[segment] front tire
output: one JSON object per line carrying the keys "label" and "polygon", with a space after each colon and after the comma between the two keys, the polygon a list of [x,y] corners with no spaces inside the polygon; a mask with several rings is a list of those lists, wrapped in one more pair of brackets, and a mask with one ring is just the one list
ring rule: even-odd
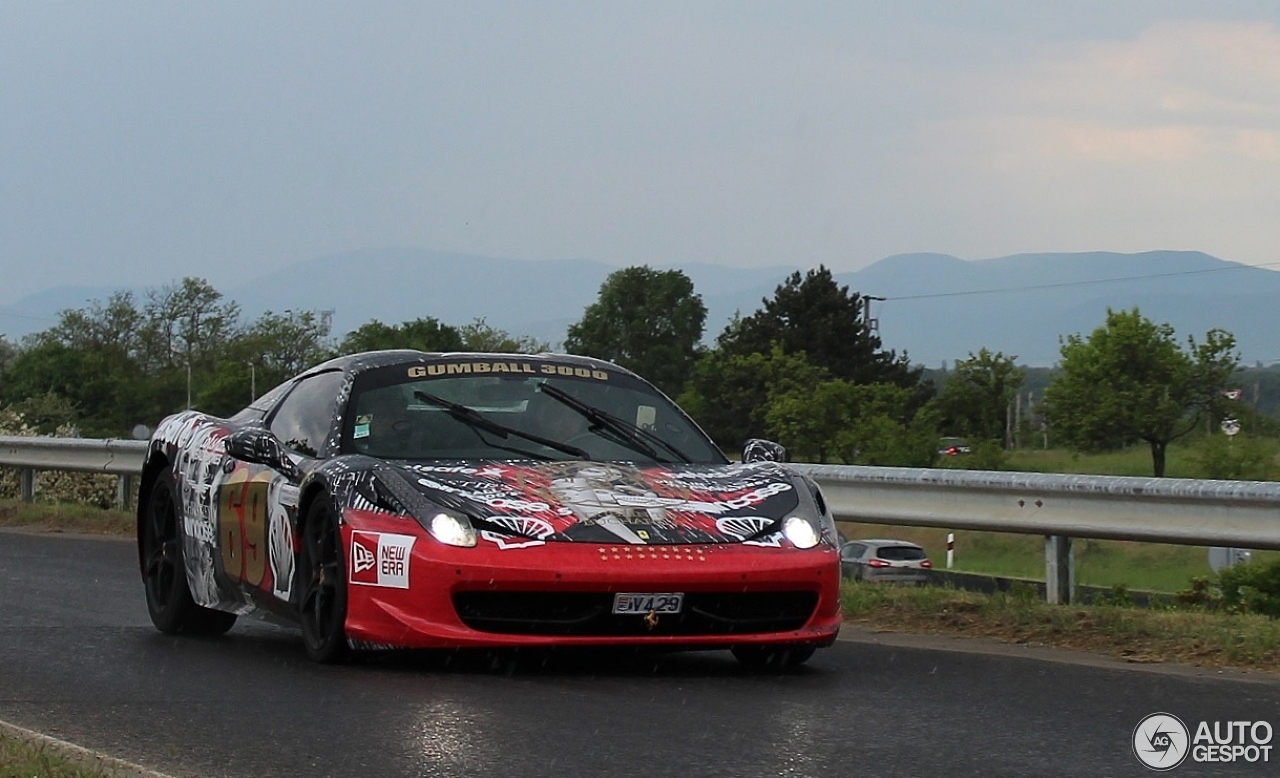
{"label": "front tire", "polygon": [[341,537],[336,514],[327,497],[322,496],[313,501],[307,512],[299,558],[299,579],[303,584],[300,605],[300,618],[304,643],[308,656],[314,661],[327,664],[339,663],[349,658],[351,651],[344,629],[347,605],[346,577]]}
{"label": "front tire", "polygon": [[202,607],[194,602],[187,582],[176,485],[172,473],[166,468],[156,475],[140,518],[138,529],[139,560],[149,615],[156,629],[166,634],[216,635],[225,633],[233,626],[237,618],[235,614]]}
{"label": "front tire", "polygon": [[816,651],[816,647],[801,645],[777,646],[736,646],[731,649],[733,655],[746,669],[752,672],[775,673],[799,666],[808,661]]}

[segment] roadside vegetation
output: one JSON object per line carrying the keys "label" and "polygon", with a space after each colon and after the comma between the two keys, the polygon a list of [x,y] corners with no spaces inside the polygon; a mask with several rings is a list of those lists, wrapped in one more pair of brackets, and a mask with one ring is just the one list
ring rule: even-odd
{"label": "roadside vegetation", "polygon": [[1280,620],[1256,613],[1240,613],[1211,606],[1189,604],[1158,608],[1137,608],[1127,603],[1123,590],[1118,590],[1113,603],[1061,606],[1044,604],[1033,587],[1015,587],[1012,592],[988,595],[937,587],[899,587],[846,581],[842,590],[846,621],[881,631],[991,638],[1014,644],[1035,644],[1100,653],[1133,662],[1154,663],[1174,662],[1207,667],[1245,669],[1274,674],[1280,671]]}
{"label": "roadside vegetation", "polygon": [[[1190,587],[1193,577],[1210,575],[1207,547],[1106,540],[1077,539],[1074,544],[1077,583],[1084,586],[1124,587],[1130,590],[1175,593]],[[1044,539],[1037,535],[881,525],[840,522],[840,529],[847,538],[892,538],[916,543],[925,549],[936,570],[945,570],[947,534],[955,536],[954,570],[1003,577],[1044,581]],[[1280,557],[1280,552],[1253,551],[1253,559],[1260,562]]]}
{"label": "roadside vegetation", "polygon": [[33,501],[28,503],[13,499],[0,500],[0,527],[26,528],[47,532],[108,535],[115,536],[132,536],[135,531],[136,516],[131,512],[111,509],[103,509],[93,506],[74,503]]}
{"label": "roadside vegetation", "polygon": [[0,731],[0,778],[112,778],[116,774],[99,768],[89,768],[59,752],[56,748],[17,738]]}

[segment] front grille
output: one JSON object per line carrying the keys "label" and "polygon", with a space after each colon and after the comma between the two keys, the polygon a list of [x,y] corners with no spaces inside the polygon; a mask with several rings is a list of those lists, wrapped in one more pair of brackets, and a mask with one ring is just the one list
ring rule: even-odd
{"label": "front grille", "polygon": [[486,592],[456,592],[453,597],[454,606],[461,620],[470,628],[491,633],[534,635],[593,636],[692,636],[783,632],[799,629],[809,620],[817,604],[818,593],[809,591],[726,593],[686,593],[681,614],[661,614],[654,625],[647,624],[644,615],[616,615],[612,613],[613,594],[609,593],[551,592]]}

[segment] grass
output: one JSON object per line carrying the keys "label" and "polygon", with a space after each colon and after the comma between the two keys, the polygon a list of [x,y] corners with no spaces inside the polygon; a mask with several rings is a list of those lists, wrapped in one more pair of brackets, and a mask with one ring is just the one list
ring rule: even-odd
{"label": "grass", "polygon": [[[1207,547],[1106,540],[1078,539],[1074,543],[1077,584],[1107,587],[1124,586],[1133,590],[1176,592],[1188,588],[1191,578],[1210,575]],[[840,531],[848,538],[894,538],[916,543],[925,548],[936,569],[945,569],[947,534],[955,534],[954,570],[1000,576],[1043,580],[1045,574],[1044,539],[1037,535],[840,522]],[[1254,551],[1253,559],[1263,561],[1280,556],[1280,551]]]}
{"label": "grass", "polygon": [[77,761],[59,753],[56,748],[22,739],[0,732],[0,778],[109,778],[116,773],[97,768],[87,768]]}
{"label": "grass", "polygon": [[[1092,454],[1074,454],[1064,450],[1022,449],[1011,452],[1007,469],[1030,472],[1053,473],[1083,473],[1101,475],[1147,477],[1153,476],[1152,461],[1149,448],[1145,446],[1135,446],[1121,451]],[[1171,445],[1167,451],[1165,476],[1172,478],[1204,478],[1195,450],[1185,446]],[[957,462],[957,466],[963,466],[963,462]]]}
{"label": "grass", "polygon": [[136,516],[132,511],[104,510],[96,507],[69,503],[25,502],[18,500],[0,500],[0,527],[21,527],[53,532],[130,536],[135,532]]}
{"label": "grass", "polygon": [[1104,654],[1134,662],[1173,662],[1219,668],[1240,668],[1276,674],[1280,659],[1280,620],[1254,615],[1207,612],[1196,608],[1152,610],[1110,605],[1070,606],[1046,605],[1029,589],[990,596],[937,587],[899,587],[845,581],[841,595],[846,621],[877,630],[992,638],[1011,643],[1034,643]]}

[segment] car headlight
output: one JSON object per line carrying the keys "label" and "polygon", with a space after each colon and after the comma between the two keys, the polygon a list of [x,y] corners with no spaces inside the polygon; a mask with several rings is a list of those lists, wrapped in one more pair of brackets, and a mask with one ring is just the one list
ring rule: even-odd
{"label": "car headlight", "polygon": [[447,545],[462,547],[474,547],[477,541],[475,531],[470,522],[466,517],[444,511],[440,511],[433,514],[427,523],[427,528],[430,534],[439,541]]}
{"label": "car headlight", "polygon": [[800,549],[807,549],[815,547],[820,541],[821,537],[819,532],[812,522],[799,516],[789,516],[783,522],[782,531],[787,540]]}
{"label": "car headlight", "polygon": [[372,482],[372,500],[377,507],[414,519],[438,541],[447,545],[466,548],[475,546],[477,542],[476,531],[465,513],[441,507],[426,499],[393,468],[383,466],[377,473],[377,477]]}

